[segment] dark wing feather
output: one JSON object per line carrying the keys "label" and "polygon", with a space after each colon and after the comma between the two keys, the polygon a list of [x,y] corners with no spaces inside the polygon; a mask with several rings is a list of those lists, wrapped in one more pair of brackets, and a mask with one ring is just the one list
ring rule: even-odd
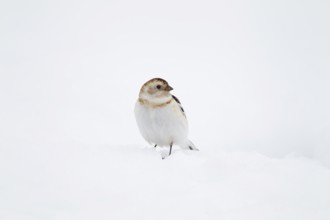
{"label": "dark wing feather", "polygon": [[182,106],[181,107],[181,102],[179,100],[176,96],[172,95],[172,97],[179,105],[183,113],[185,112]]}
{"label": "dark wing feather", "polygon": [[177,97],[173,95],[172,94],[172,98],[179,104],[181,104],[181,103]]}

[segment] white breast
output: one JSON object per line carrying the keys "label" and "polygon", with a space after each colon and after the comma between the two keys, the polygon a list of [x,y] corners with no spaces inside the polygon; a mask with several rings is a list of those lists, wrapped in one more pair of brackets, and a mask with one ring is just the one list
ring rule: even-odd
{"label": "white breast", "polygon": [[135,113],[136,119],[140,132],[146,141],[153,144],[157,144],[159,146],[169,146],[171,143],[179,145],[184,145],[187,141],[188,126],[187,121],[178,104],[173,100],[169,104],[159,107],[151,107],[147,105],[143,105],[137,101],[135,108]]}

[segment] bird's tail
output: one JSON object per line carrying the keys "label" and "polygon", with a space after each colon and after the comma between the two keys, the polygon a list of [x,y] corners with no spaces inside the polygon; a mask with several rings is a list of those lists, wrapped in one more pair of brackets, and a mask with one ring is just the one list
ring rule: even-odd
{"label": "bird's tail", "polygon": [[194,150],[199,151],[199,149],[194,145],[192,141],[188,140],[187,145],[190,150]]}

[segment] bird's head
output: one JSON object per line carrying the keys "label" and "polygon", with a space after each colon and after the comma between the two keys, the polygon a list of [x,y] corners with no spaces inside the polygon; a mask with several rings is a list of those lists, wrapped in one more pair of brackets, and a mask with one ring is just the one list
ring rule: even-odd
{"label": "bird's head", "polygon": [[141,87],[140,94],[140,98],[150,101],[155,102],[158,100],[167,99],[165,98],[171,97],[170,91],[174,89],[168,84],[169,83],[165,80],[160,78],[155,78],[148,81]]}

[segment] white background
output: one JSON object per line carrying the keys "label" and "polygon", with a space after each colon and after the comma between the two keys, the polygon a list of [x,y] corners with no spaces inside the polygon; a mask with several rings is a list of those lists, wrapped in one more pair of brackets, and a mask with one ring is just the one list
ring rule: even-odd
{"label": "white background", "polygon": [[[150,174],[139,189],[129,188],[122,192],[138,192],[150,193],[148,184],[158,172],[164,172],[166,179],[175,178],[154,149],[143,148],[147,145],[141,137],[136,126],[133,111],[140,87],[146,81],[154,77],[161,77],[167,80],[174,89],[172,93],[179,97],[187,114],[190,126],[190,139],[201,149],[200,154],[185,154],[179,150],[169,160],[172,168],[183,165],[184,169],[175,171],[177,176],[184,182],[200,183],[199,178],[213,169],[217,170],[206,176],[204,187],[209,189],[214,176],[225,178],[223,172],[232,172],[237,169],[243,174],[247,171],[241,169],[257,158],[250,171],[257,172],[263,183],[270,171],[258,172],[265,160],[281,173],[291,164],[295,173],[301,171],[301,177],[308,179],[310,166],[316,166],[326,173],[319,176],[313,184],[302,187],[298,194],[320,187],[319,184],[329,181],[330,151],[330,21],[328,1],[241,1],[72,1],[13,1],[0,2],[0,142],[1,166],[0,202],[7,205],[1,211],[4,219],[40,219],[81,218],[81,212],[91,213],[106,211],[115,201],[108,197],[102,205],[96,202],[90,212],[84,208],[93,206],[85,202],[72,209],[71,205],[81,200],[73,196],[66,200],[61,198],[59,191],[65,195],[78,184],[92,178],[96,168],[103,176],[112,172],[114,176],[106,178],[105,190],[121,172],[121,165],[133,160],[127,176],[135,181],[135,172],[140,171]],[[272,199],[268,209],[292,218],[303,209],[315,216],[315,209],[307,209],[313,207],[321,208],[319,219],[329,215],[329,192],[324,192],[321,186],[317,203],[308,196],[298,201],[312,201],[289,213],[277,211]],[[89,172],[73,177],[74,181],[66,182],[68,177],[62,173],[70,167],[75,171],[86,168]],[[17,188],[35,193],[37,202],[26,201],[32,207],[26,208],[23,198],[31,198],[25,194],[17,193]],[[227,216],[218,212],[209,212],[203,209],[194,216],[215,218]],[[198,178],[179,175],[186,172],[187,164],[192,163],[191,169],[202,169],[196,172]],[[115,214],[109,212],[97,217],[106,219],[122,216],[117,208]],[[280,182],[294,177],[289,173],[277,176]],[[64,207],[61,213],[51,201],[59,201]],[[89,167],[85,165],[85,158],[90,156],[95,154]],[[64,181],[58,186],[52,180],[54,175]],[[132,202],[131,206],[143,211],[140,202]],[[286,185],[280,193],[287,195],[291,188]],[[46,188],[41,192],[30,188],[38,185]],[[224,205],[233,195],[222,195]],[[233,192],[238,192],[230,177],[229,182]],[[239,208],[235,200],[229,207],[234,210]],[[300,158],[303,162],[300,168],[293,163]],[[95,179],[88,186],[99,189]],[[254,196],[244,195],[250,205]],[[248,177],[242,176],[238,182],[250,181]],[[146,219],[154,217],[155,212],[140,218]],[[223,161],[231,161],[225,165],[229,170],[223,171]],[[160,191],[167,183],[159,180]],[[178,209],[172,217],[184,215]],[[39,202],[50,201],[41,209]],[[257,211],[265,200],[258,200]],[[215,200],[210,200],[206,207],[211,207]],[[299,179],[292,179],[293,183],[301,184]],[[269,218],[267,210],[261,219]],[[116,199],[123,198],[119,190]],[[253,182],[253,189],[261,188]],[[82,194],[78,185],[77,196]],[[248,213],[237,211],[242,214],[242,219]],[[95,198],[87,193],[85,198]],[[300,219],[309,215],[301,213]],[[149,162],[138,165],[140,160]],[[197,195],[189,191],[185,195]],[[46,170],[40,173],[40,166]],[[196,190],[203,195],[209,194]],[[18,167],[28,167],[22,170]]]}

